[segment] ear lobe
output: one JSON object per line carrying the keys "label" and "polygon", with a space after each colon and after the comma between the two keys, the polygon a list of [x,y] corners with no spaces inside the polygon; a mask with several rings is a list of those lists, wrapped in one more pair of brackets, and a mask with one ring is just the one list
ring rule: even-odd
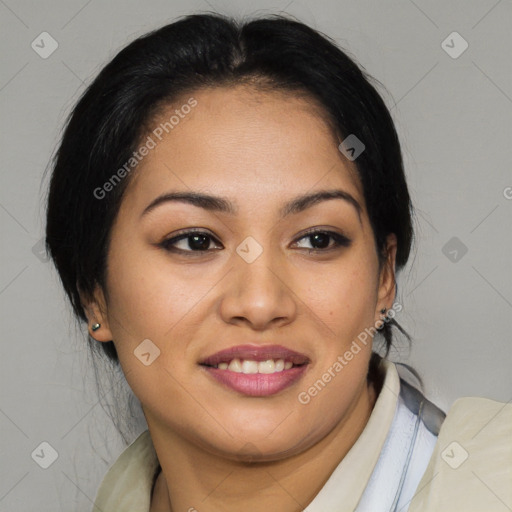
{"label": "ear lobe", "polygon": [[[96,285],[93,295],[93,297],[87,297],[81,291],[80,294],[81,300],[88,322],[88,327],[89,335],[99,342],[107,342],[113,339],[108,320],[108,314],[106,302],[103,291],[99,285]],[[99,323],[99,327],[94,330],[91,328]]]}

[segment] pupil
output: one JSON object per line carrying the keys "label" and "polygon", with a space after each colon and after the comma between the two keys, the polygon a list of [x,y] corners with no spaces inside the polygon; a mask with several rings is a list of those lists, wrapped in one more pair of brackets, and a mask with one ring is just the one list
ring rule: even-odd
{"label": "pupil", "polygon": [[[198,250],[207,249],[209,245],[209,239],[207,236],[203,235],[194,235],[190,238],[194,241],[191,243],[189,238],[189,246],[194,250]],[[199,239],[200,243],[199,243],[195,245],[195,244]]]}
{"label": "pupil", "polygon": [[323,248],[328,247],[329,243],[329,240],[330,236],[324,233],[318,233],[310,236],[310,240],[312,243],[312,245],[315,245],[315,241],[316,242],[318,246],[318,240],[320,247],[318,248]]}

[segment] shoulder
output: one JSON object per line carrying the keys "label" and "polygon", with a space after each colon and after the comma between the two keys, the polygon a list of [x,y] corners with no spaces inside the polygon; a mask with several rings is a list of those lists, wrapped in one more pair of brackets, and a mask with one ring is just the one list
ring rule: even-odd
{"label": "shoulder", "polygon": [[469,397],[459,399],[452,405],[440,428],[433,454],[410,505],[409,512],[448,511],[456,510],[496,512],[509,509],[512,505],[512,404],[499,402],[483,398]]}
{"label": "shoulder", "polygon": [[94,504],[94,510],[100,510],[104,512],[132,512],[136,510],[141,512],[150,511],[151,492],[156,472],[159,467],[159,462],[148,430],[145,430],[123,451],[105,475],[99,487]]}

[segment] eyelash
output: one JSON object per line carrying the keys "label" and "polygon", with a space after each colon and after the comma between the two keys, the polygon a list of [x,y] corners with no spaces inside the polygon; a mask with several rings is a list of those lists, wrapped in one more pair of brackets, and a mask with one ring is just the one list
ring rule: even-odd
{"label": "eyelash", "polygon": [[[168,252],[181,253],[191,253],[192,257],[201,255],[212,250],[209,249],[205,250],[183,250],[171,246],[182,240],[189,238],[195,235],[200,235],[205,236],[212,240],[217,241],[213,236],[206,232],[198,230],[190,230],[163,241],[158,245]],[[307,232],[295,241],[296,243],[305,238],[311,237],[317,234],[323,234],[327,235],[333,239],[334,243],[332,246],[325,249],[305,249],[309,254],[314,253],[324,253],[344,247],[349,247],[352,241],[345,236],[335,232],[326,230],[312,230]]]}

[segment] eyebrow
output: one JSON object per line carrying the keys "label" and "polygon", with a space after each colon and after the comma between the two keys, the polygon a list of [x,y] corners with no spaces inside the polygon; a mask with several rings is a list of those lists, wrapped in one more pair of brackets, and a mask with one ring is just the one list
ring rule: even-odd
{"label": "eyebrow", "polygon": [[[207,210],[236,215],[238,211],[237,207],[227,198],[196,192],[170,192],[159,196],[150,203],[144,210],[141,215],[142,217],[159,206],[169,202],[184,202]],[[358,201],[351,194],[342,190],[336,189],[334,190],[321,190],[313,193],[301,195],[284,204],[279,213],[281,218],[283,218],[291,214],[297,214],[323,201],[334,199],[340,199],[345,201],[352,205],[356,211],[360,222],[362,209]]]}

